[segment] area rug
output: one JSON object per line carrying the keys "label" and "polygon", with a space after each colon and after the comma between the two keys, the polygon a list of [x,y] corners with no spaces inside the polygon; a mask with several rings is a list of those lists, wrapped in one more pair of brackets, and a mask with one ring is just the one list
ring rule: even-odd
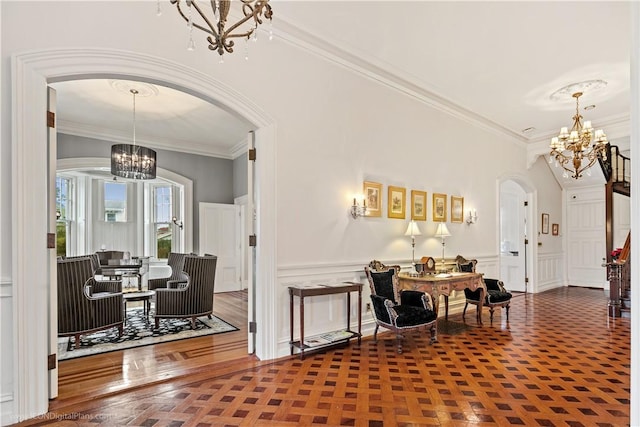
{"label": "area rug", "polygon": [[127,318],[122,337],[118,337],[117,327],[81,336],[79,348],[75,348],[75,337],[66,337],[58,339],[58,361],[66,360],[91,355],[178,340],[216,334],[238,330],[239,329],[214,315],[210,320],[205,316],[196,319],[196,328],[192,330],[190,319],[161,319],[159,329],[154,329],[153,309],[147,319],[143,314],[143,308],[127,309]]}

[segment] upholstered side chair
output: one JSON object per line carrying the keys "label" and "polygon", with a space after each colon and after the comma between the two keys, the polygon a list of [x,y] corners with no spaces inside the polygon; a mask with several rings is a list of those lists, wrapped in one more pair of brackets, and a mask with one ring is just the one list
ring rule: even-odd
{"label": "upholstered side chair", "polygon": [[[109,287],[103,282],[98,282],[94,279],[92,263],[90,257],[81,257],[72,259],[60,259],[57,263],[58,313],[58,336],[75,336],[75,348],[79,347],[81,335],[109,328],[117,327],[120,335],[123,331],[124,313],[122,292],[108,292]],[[102,287],[105,289],[96,289]]]}
{"label": "upholstered side chair", "polygon": [[155,290],[159,288],[163,288],[178,287],[186,285],[187,281],[187,277],[183,271],[184,267],[185,257],[188,254],[170,252],[168,255],[167,265],[171,268],[171,273],[168,277],[149,279],[148,282],[148,290]]}
{"label": "upholstered side chair", "polygon": [[[505,308],[506,316],[506,320],[509,321],[509,311],[512,294],[505,289],[504,284],[501,280],[488,278],[483,278],[486,290],[486,294],[483,302],[483,306],[488,306],[490,313],[490,322],[492,324],[496,307],[500,307]],[[480,302],[481,289],[476,289],[474,292],[469,289],[465,289],[465,305],[462,316],[464,320],[467,308],[469,304],[475,305],[479,308]],[[459,255],[456,259],[459,271],[470,272],[475,272],[477,260],[468,260]]]}
{"label": "upholstered side chair", "polygon": [[375,260],[365,267],[365,271],[370,287],[376,325],[374,332],[374,342],[377,342],[377,333],[380,326],[393,331],[396,335],[398,353],[402,353],[403,331],[417,329],[422,327],[430,331],[432,343],[437,341],[437,331],[436,327],[437,315],[434,310],[435,304],[433,297],[421,291],[407,290],[400,291],[398,277],[400,265],[386,266],[380,262]]}
{"label": "upholstered side chair", "polygon": [[191,318],[191,324],[194,329],[196,318],[207,315],[210,319],[213,309],[215,274],[217,262],[217,256],[195,256],[189,255],[184,257],[184,272],[188,278],[185,286],[176,288],[156,288],[155,329],[159,328],[160,319],[167,318]]}

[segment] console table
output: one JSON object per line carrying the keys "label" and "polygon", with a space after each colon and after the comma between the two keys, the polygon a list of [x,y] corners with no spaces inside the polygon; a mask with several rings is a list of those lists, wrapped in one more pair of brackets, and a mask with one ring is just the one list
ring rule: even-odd
{"label": "console table", "polygon": [[473,291],[477,289],[481,289],[480,301],[477,312],[477,320],[478,324],[482,324],[482,308],[486,292],[486,288],[481,273],[470,273],[452,272],[449,277],[438,277],[438,275],[426,275],[416,276],[405,273],[399,273],[399,289],[416,290],[425,292],[432,295],[436,302],[435,312],[438,313],[439,299],[439,295],[443,295],[445,302],[445,319],[448,320],[448,298],[452,291],[457,290],[463,290],[467,288]]}
{"label": "console table", "polygon": [[[317,349],[346,342],[353,338],[357,338],[360,345],[361,341],[362,284],[353,282],[346,282],[338,284],[334,284],[303,286],[289,286],[290,302],[290,329],[291,333],[290,346],[291,355],[294,355],[294,348],[300,349],[300,359],[303,359],[305,350]],[[307,343],[314,341],[313,345],[305,344],[304,325],[304,299],[310,297],[324,295],[341,294],[346,293],[346,304],[347,326],[345,330],[307,338]],[[350,330],[350,318],[351,292],[358,292],[358,330],[355,332]],[[294,298],[296,295],[300,300],[299,309],[299,340],[294,340]]]}

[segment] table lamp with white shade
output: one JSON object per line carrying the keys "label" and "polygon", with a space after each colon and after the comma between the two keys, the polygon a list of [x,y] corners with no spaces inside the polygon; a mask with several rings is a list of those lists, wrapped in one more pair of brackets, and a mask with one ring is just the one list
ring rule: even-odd
{"label": "table lamp with white shade", "polygon": [[452,236],[451,235],[446,225],[446,223],[442,222],[438,224],[435,234],[436,237],[440,237],[442,242],[442,265],[444,271],[445,259],[445,242],[444,238],[450,236]]}
{"label": "table lamp with white shade", "polygon": [[412,252],[412,264],[414,272],[416,272],[415,267],[416,263],[415,262],[415,236],[420,236],[421,232],[419,228],[417,223],[413,220],[411,220],[408,225],[407,229],[404,236],[411,236]]}

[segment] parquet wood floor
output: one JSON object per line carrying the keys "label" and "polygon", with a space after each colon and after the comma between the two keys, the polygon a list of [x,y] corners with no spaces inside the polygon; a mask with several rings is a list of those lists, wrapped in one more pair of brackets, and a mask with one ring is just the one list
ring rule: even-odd
{"label": "parquet wood floor", "polygon": [[52,419],[33,420],[21,424],[137,426],[413,426],[500,426],[515,425],[538,426],[624,426],[629,424],[630,404],[630,321],[626,318],[611,319],[607,315],[607,298],[602,290],[572,287],[514,297],[508,324],[502,311],[497,313],[491,326],[486,312],[483,327],[471,322],[461,326],[461,316],[451,316],[448,325],[441,320],[437,343],[430,345],[428,333],[416,332],[405,335],[404,354],[397,354],[392,334],[380,334],[377,343],[365,338],[362,342],[320,353],[312,353],[304,360],[290,357],[268,362],[259,362],[248,358],[211,364],[172,380],[136,388],[99,399],[63,402],[51,414]]}

